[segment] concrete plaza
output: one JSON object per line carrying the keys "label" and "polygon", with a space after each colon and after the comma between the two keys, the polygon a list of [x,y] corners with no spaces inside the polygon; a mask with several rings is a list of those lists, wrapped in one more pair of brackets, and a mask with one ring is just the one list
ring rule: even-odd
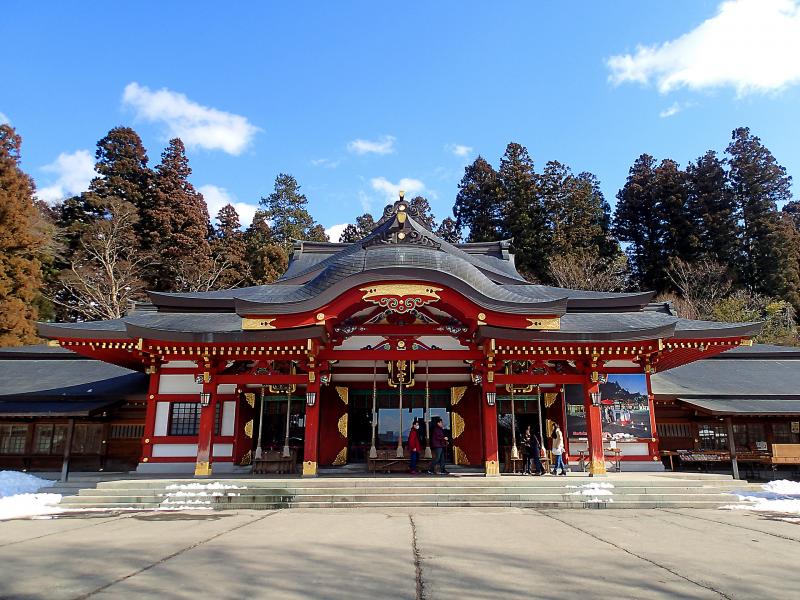
{"label": "concrete plaza", "polygon": [[800,590],[800,524],[742,511],[682,509],[606,510],[440,509],[346,510],[212,511],[96,513],[47,519],[0,521],[0,598],[76,599],[81,598],[271,598],[492,599],[631,598],[791,598]]}

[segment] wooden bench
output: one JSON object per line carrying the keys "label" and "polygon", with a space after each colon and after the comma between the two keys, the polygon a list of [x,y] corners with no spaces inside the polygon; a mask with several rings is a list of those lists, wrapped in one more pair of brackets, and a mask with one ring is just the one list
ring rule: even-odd
{"label": "wooden bench", "polygon": [[[399,459],[396,455],[396,450],[378,450],[376,458],[368,458],[368,470],[375,474],[378,470],[384,473],[399,472],[404,472],[408,471],[410,460],[410,456],[405,456]],[[429,467],[430,459],[424,459],[421,455],[417,467],[418,471],[424,471]]]}
{"label": "wooden bench", "polygon": [[260,459],[253,459],[253,474],[287,474],[294,473],[296,469],[296,451],[291,449],[289,457],[282,456],[282,452],[275,450],[265,451]]}
{"label": "wooden bench", "polygon": [[772,444],[772,455],[771,462],[774,470],[779,465],[800,465],[800,444]]}

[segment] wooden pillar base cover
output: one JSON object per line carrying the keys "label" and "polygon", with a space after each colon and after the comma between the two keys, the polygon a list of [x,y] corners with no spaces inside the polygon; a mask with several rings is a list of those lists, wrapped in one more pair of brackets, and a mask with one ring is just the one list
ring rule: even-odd
{"label": "wooden pillar base cover", "polygon": [[303,466],[302,477],[316,477],[318,473],[318,463],[314,461],[304,461]]}
{"label": "wooden pillar base cover", "polygon": [[499,476],[500,474],[498,461],[485,461],[485,476],[490,477]]}
{"label": "wooden pillar base cover", "polygon": [[592,476],[605,475],[607,472],[604,460],[592,460],[589,465],[589,474]]}
{"label": "wooden pillar base cover", "polygon": [[212,472],[212,468],[210,462],[204,461],[197,461],[195,469],[195,477],[206,477],[211,476]]}

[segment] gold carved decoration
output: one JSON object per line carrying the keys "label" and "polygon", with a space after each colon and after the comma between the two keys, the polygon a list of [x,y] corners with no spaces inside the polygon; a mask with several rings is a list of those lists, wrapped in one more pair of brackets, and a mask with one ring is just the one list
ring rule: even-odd
{"label": "gold carved decoration", "polygon": [[530,322],[526,329],[531,330],[560,330],[560,317],[553,318],[525,318]]}
{"label": "gold carved decoration", "polygon": [[343,465],[347,463],[347,446],[344,446],[339,452],[334,460],[332,464],[338,466]]}
{"label": "gold carved decoration", "polygon": [[244,454],[242,458],[241,459],[239,464],[243,466],[251,465],[252,463],[252,451],[248,449],[248,452]]}
{"label": "gold carved decoration", "polygon": [[452,387],[450,391],[451,391],[451,406],[454,406],[458,404],[464,396],[466,392],[467,388],[466,386],[459,386],[457,387]]}
{"label": "gold carved decoration", "polygon": [[276,318],[261,318],[257,319],[251,318],[242,318],[242,330],[273,330],[277,328],[272,323],[278,319]]}
{"label": "gold carved decoration", "polygon": [[255,408],[255,393],[245,393],[244,396],[247,403],[251,408]]}
{"label": "gold carved decoration", "polygon": [[546,408],[550,408],[554,403],[557,399],[558,393],[545,393],[544,396],[544,404]]}
{"label": "gold carved decoration", "polygon": [[428,285],[399,283],[395,284],[377,284],[359,289],[364,293],[361,299],[391,310],[397,313],[405,313],[420,307],[441,300],[437,293],[444,289]]}
{"label": "gold carved decoration", "polygon": [[349,402],[349,388],[344,386],[336,386],[335,388],[337,393],[341,400],[347,406]]}
{"label": "gold carved decoration", "polygon": [[339,419],[337,423],[339,432],[343,437],[347,438],[348,426],[348,413],[344,413]]}
{"label": "gold carved decoration", "polygon": [[313,461],[305,461],[303,464],[303,469],[302,476],[317,476],[317,462]]}
{"label": "gold carved decoration", "polygon": [[465,422],[462,416],[455,412],[451,412],[451,431],[453,439],[457,438],[462,435],[465,428]]}
{"label": "gold carved decoration", "polygon": [[245,435],[249,438],[253,438],[253,434],[254,422],[252,418],[251,420],[246,423],[244,427],[244,431]]}
{"label": "gold carved decoration", "polygon": [[470,463],[468,458],[465,452],[458,446],[453,446],[453,453],[454,463],[457,465],[469,465]]}

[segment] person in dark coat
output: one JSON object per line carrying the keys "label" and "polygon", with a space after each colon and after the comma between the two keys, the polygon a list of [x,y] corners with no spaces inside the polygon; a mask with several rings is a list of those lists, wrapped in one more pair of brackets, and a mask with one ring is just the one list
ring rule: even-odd
{"label": "person in dark coat", "polygon": [[445,450],[448,443],[448,438],[444,435],[443,420],[439,417],[433,418],[433,430],[431,434],[431,446],[434,456],[429,469],[426,473],[435,474],[436,465],[439,465],[440,470],[439,474],[444,475],[448,475],[445,465]]}
{"label": "person in dark coat", "polygon": [[532,437],[531,427],[527,426],[520,438],[520,443],[523,459],[523,474],[531,474],[532,448]]}
{"label": "person in dark coat", "polygon": [[[533,475],[540,476],[545,474],[545,470],[541,461],[541,445],[537,436],[534,433],[531,437],[532,440],[531,445],[531,455],[536,471]],[[530,465],[527,470],[530,474]]]}
{"label": "person in dark coat", "polygon": [[409,473],[415,475],[418,473],[417,468],[420,452],[422,448],[419,435],[419,421],[414,420],[408,436],[407,444],[410,455]]}

